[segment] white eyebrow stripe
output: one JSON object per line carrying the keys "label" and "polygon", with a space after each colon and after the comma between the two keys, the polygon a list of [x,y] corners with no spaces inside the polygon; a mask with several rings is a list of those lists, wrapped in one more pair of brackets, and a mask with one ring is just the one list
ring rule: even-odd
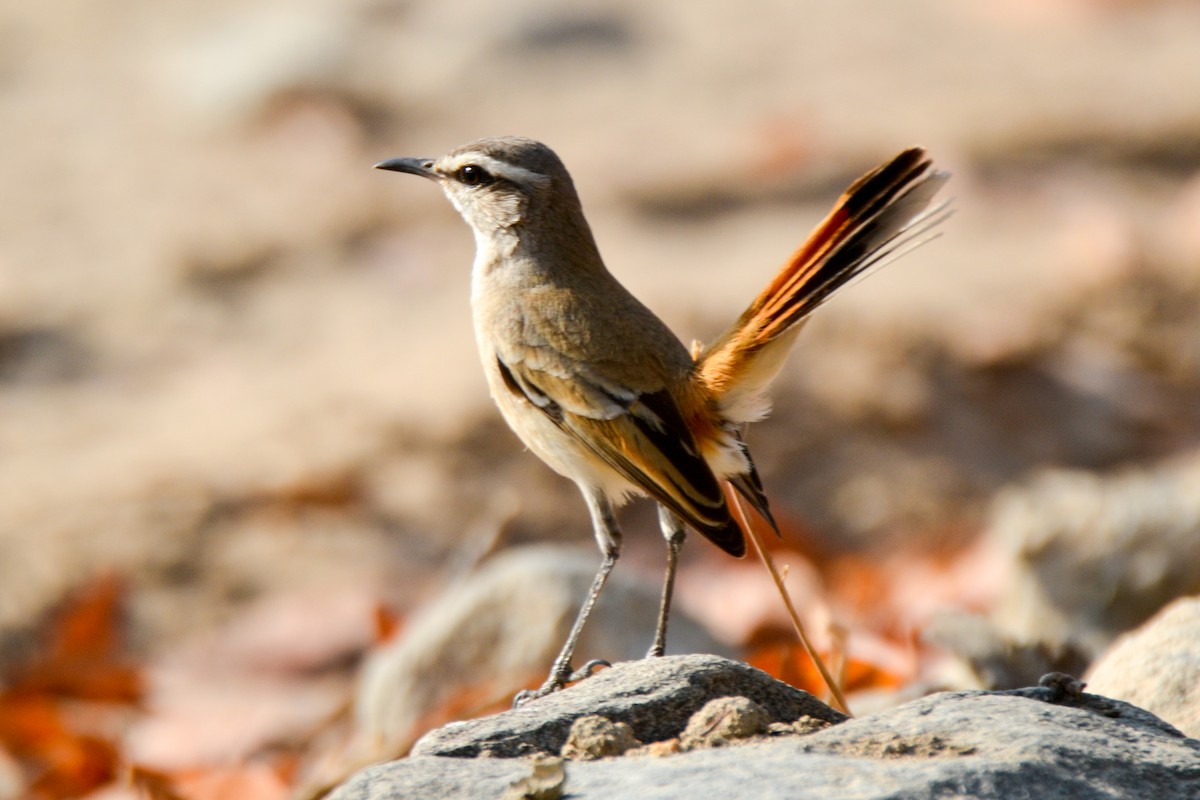
{"label": "white eyebrow stripe", "polygon": [[518,185],[535,186],[544,186],[550,182],[550,177],[479,153],[464,153],[444,163],[444,171],[452,176],[461,167],[471,164],[481,167],[493,176],[512,182]]}

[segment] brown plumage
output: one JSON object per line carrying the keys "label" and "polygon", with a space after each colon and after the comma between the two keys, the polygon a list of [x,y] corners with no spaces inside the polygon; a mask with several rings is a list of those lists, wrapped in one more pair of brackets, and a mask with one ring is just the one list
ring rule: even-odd
{"label": "brown plumage", "polygon": [[806,316],[852,279],[925,232],[941,217],[927,208],[947,175],[934,171],[923,149],[908,149],[851,185],[834,209],[726,333],[705,350],[690,353],[666,325],[617,281],[603,264],[568,171],[549,147],[530,139],[505,137],[471,142],[438,159],[392,159],[379,167],[415,174],[437,182],[474,230],[477,249],[472,275],[473,318],[485,375],[501,414],[526,445],[556,471],[574,481],[585,498],[604,560],[582,609],[540,695],[561,687],[571,674],[570,661],[582,626],[620,552],[622,536],[613,510],[629,493],[647,494],[658,501],[660,525],[669,547],[663,597],[651,655],[662,655],[676,563],[688,525],[735,557],[745,554],[745,535],[731,512],[726,483],[771,522],[769,505],[742,435],[744,425],[763,417],[769,406],[766,394]]}

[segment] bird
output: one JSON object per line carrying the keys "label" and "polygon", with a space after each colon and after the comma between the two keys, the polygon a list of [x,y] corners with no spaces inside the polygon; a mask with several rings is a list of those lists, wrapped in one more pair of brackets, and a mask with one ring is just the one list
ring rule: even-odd
{"label": "bird", "polygon": [[415,175],[437,183],[473,232],[476,246],[471,278],[471,304],[476,340],[490,393],[504,419],[528,449],[580,489],[603,558],[564,644],[541,687],[517,694],[517,706],[560,689],[607,663],[597,658],[576,671],[571,664],[580,634],[622,550],[622,533],[614,511],[631,496],[647,495],[657,503],[659,525],[667,546],[666,565],[654,636],[646,657],[663,656],[679,554],[689,527],[734,558],[746,554],[746,533],[731,505],[744,501],[779,532],[744,436],[747,425],[763,418],[770,409],[768,391],[809,315],[857,276],[928,238],[928,230],[942,220],[947,203],[932,204],[948,177],[920,147],[907,148],[849,185],[826,217],[729,328],[709,344],[688,347],[605,267],[570,174],[555,151],[532,138],[507,136],[474,140],[438,158],[395,157],[374,165],[379,169]]}

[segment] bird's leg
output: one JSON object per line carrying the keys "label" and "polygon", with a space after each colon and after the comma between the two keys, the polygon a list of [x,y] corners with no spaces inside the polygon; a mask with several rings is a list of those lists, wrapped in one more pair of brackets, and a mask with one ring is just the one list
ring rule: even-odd
{"label": "bird's leg", "polygon": [[661,504],[658,508],[660,525],[667,544],[667,560],[660,606],[654,640],[647,654],[648,658],[662,656],[664,652],[668,620],[679,554],[686,536],[685,525],[678,515]]}
{"label": "bird's leg", "polygon": [[604,556],[600,567],[564,644],[552,667],[545,683],[536,690],[526,690],[518,693],[514,699],[514,707],[519,706],[530,700],[542,697],[561,689],[568,683],[588,677],[597,666],[608,666],[607,662],[600,660],[590,661],[578,671],[573,671],[571,664],[574,652],[585,624],[620,554],[622,538],[611,504],[605,495],[597,489],[584,488],[583,492],[592,518],[596,537]]}

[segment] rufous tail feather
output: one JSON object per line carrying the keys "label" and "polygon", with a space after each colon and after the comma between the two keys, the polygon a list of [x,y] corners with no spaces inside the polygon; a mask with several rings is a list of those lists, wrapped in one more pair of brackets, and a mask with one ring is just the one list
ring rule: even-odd
{"label": "rufous tail feather", "polygon": [[917,241],[945,216],[945,203],[930,209],[931,200],[949,176],[935,169],[923,148],[908,148],[852,184],[843,194],[832,211],[730,328],[699,355],[697,377],[725,421],[737,424],[754,421],[764,416],[770,407],[765,392],[781,368],[802,321],[837,290],[900,249]]}

